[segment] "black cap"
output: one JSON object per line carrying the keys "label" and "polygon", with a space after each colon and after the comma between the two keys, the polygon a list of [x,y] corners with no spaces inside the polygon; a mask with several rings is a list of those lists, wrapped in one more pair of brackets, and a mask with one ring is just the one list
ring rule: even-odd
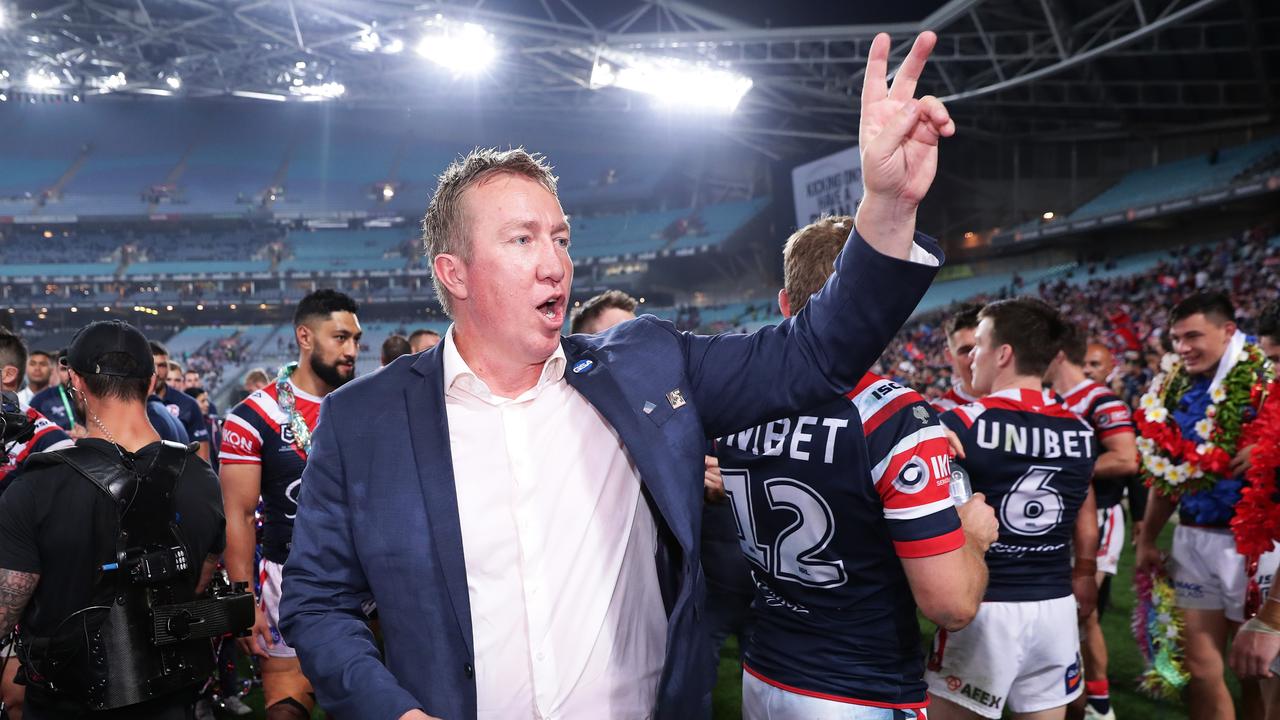
{"label": "black cap", "polygon": [[[92,374],[131,378],[149,378],[156,372],[150,346],[144,335],[132,325],[119,320],[93,321],[78,331],[66,353],[67,363],[74,371],[85,375]],[[125,354],[134,360],[133,370],[102,362],[103,357],[111,353]]]}

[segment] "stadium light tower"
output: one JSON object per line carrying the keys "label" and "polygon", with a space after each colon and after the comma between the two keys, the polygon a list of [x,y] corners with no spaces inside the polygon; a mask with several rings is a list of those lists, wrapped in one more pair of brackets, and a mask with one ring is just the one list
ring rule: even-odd
{"label": "stadium light tower", "polygon": [[732,113],[753,85],[751,78],[725,69],[672,58],[650,58],[616,55],[609,60],[597,58],[593,67],[590,83],[592,88],[617,87],[653,96],[661,105],[674,108],[703,109]]}
{"label": "stadium light tower", "polygon": [[448,21],[440,15],[426,22],[427,32],[415,48],[418,54],[458,75],[481,73],[493,63],[498,53],[493,34],[480,25],[466,22],[461,23]]}

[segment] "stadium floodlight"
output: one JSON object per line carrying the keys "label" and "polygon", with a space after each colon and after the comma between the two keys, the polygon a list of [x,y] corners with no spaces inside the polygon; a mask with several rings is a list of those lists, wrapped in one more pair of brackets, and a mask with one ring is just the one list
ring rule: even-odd
{"label": "stadium floodlight", "polygon": [[752,78],[718,67],[672,58],[655,58],[615,55],[612,61],[597,59],[593,67],[590,82],[591,88],[616,87],[651,95],[662,105],[675,108],[706,109],[732,113],[753,85]]}
{"label": "stadium floodlight", "polygon": [[133,92],[140,94],[168,97],[173,95],[173,92],[169,90],[156,88],[134,88]]}
{"label": "stadium floodlight", "polygon": [[1049,221],[1055,219],[1055,213],[1052,211],[1047,211],[1043,213],[1042,217],[1044,221]]}
{"label": "stadium floodlight", "polygon": [[438,15],[427,23],[427,33],[416,47],[416,53],[451,71],[456,75],[479,73],[488,68],[496,58],[498,53],[493,34],[480,25],[466,22],[459,23],[449,21]]}
{"label": "stadium floodlight", "polygon": [[230,93],[232,96],[244,98],[279,102],[283,102],[287,100],[287,96],[273,93],[268,93],[252,91],[236,90]]}
{"label": "stadium floodlight", "polygon": [[363,32],[356,41],[351,44],[350,49],[356,52],[369,53],[398,54],[404,50],[404,42],[398,38],[387,38],[372,28]]}
{"label": "stadium floodlight", "polygon": [[328,82],[323,84],[313,85],[296,85],[289,88],[291,94],[299,97],[305,101],[317,101],[335,99],[345,94],[345,85],[335,82]]}
{"label": "stadium floodlight", "polygon": [[59,87],[60,82],[57,76],[42,68],[29,71],[26,76],[26,84],[30,89],[38,91],[49,90]]}
{"label": "stadium floodlight", "polygon": [[172,90],[179,90],[182,86],[182,81],[181,77],[175,74],[171,74],[165,77],[165,84]]}

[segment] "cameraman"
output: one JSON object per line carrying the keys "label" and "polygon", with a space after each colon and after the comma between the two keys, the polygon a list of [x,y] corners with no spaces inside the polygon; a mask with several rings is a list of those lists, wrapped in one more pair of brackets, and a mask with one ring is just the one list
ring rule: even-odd
{"label": "cameraman", "polygon": [[[217,478],[191,447],[162,442],[147,418],[145,403],[154,368],[149,344],[138,330],[120,320],[89,323],[77,333],[67,354],[68,385],[79,416],[85,418],[88,434],[72,448],[33,455],[23,472],[0,497],[0,633],[7,633],[20,621],[18,656],[23,664],[19,678],[28,685],[24,716],[30,720],[75,718],[186,719],[192,717],[195,691],[211,667],[211,645],[201,629],[218,627],[198,612],[195,595],[206,587],[224,543],[224,517]],[[187,607],[193,612],[177,612],[163,629],[151,626],[149,616]]]}

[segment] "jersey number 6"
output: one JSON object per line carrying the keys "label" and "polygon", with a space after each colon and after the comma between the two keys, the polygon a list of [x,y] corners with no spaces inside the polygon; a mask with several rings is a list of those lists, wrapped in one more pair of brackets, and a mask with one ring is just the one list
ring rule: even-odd
{"label": "jersey number 6", "polygon": [[1063,496],[1049,484],[1061,468],[1050,466],[1031,466],[1012,486],[1001,502],[1000,509],[1000,523],[1018,534],[1033,536],[1045,534],[1061,523],[1064,509]]}
{"label": "jersey number 6", "polygon": [[811,587],[834,587],[844,584],[847,578],[842,562],[815,559],[829,543],[834,533],[832,513],[825,500],[806,484],[789,478],[774,478],[764,482],[764,492],[771,510],[791,512],[795,517],[794,521],[778,534],[771,544],[761,544],[757,534],[752,507],[749,474],[746,470],[722,469],[722,475],[725,491],[731,501],[738,527],[740,544],[745,556],[764,571],[779,579],[792,581]]}

